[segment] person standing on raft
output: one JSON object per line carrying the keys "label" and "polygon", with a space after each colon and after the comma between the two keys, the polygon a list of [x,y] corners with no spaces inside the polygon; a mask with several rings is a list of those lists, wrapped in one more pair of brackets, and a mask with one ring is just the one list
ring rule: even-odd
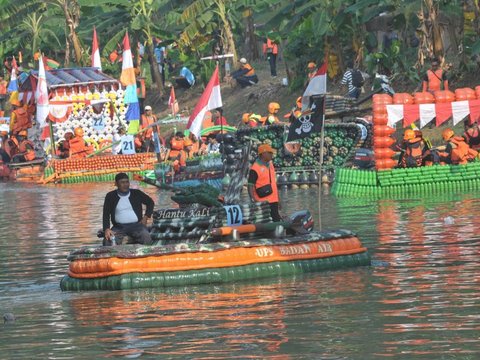
{"label": "person standing on raft", "polygon": [[[110,192],[106,195],[103,208],[103,228],[105,235],[104,245],[112,245],[112,236],[115,236],[117,244],[121,245],[125,237],[131,237],[134,244],[150,245],[152,241],[150,234],[146,226],[153,213],[154,205],[153,199],[142,191],[135,189],[130,189],[129,176],[125,173],[118,173],[115,177],[115,182],[117,189]],[[142,216],[143,212],[142,205],[146,206],[145,215]],[[113,228],[109,227],[112,222]]]}
{"label": "person standing on raft", "polygon": [[252,166],[249,173],[248,180],[248,193],[252,202],[268,202],[270,205],[272,221],[276,222],[281,221],[281,217],[279,213],[279,198],[276,180],[276,175],[272,159],[275,151],[269,144],[263,144],[258,147],[258,158]]}

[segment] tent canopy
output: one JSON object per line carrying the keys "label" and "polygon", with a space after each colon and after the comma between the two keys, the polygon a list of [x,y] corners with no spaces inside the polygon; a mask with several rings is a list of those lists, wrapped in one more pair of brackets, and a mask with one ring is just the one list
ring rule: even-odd
{"label": "tent canopy", "polygon": [[[119,84],[119,81],[101,72],[98,68],[88,67],[81,68],[68,68],[47,70],[46,73],[47,87],[49,91],[57,88],[77,86],[86,86],[96,84],[109,85]],[[28,92],[35,91],[39,71],[33,70],[28,73],[22,73],[19,77],[19,92]]]}

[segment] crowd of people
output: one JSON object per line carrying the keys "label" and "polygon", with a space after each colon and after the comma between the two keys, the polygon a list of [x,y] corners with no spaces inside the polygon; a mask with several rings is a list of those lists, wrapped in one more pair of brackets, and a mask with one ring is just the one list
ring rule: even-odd
{"label": "crowd of people", "polygon": [[441,133],[445,144],[437,147],[433,147],[428,139],[425,139],[422,132],[417,129],[406,129],[404,132],[402,145],[398,148],[401,152],[399,160],[399,167],[414,167],[427,166],[435,164],[452,164],[454,165],[465,164],[476,159],[480,159],[479,155],[480,145],[480,131],[479,124],[469,118],[465,124],[465,131],[463,136],[457,136],[451,128],[447,128]]}

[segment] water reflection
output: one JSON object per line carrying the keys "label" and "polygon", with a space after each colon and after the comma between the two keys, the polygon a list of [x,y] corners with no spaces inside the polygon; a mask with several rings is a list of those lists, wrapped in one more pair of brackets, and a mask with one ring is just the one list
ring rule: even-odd
{"label": "water reflection", "polygon": [[[82,245],[98,243],[95,234],[101,223],[101,209],[105,193],[112,189],[112,184],[98,184],[46,187],[0,184],[0,256],[0,313],[13,312],[19,319],[14,325],[0,327],[1,358],[62,358],[141,357],[150,358],[171,357],[204,359],[219,358],[304,359],[447,358],[475,359],[480,352],[479,280],[480,194],[443,194],[423,199],[400,200],[344,199],[327,196],[321,198],[323,228],[346,228],[356,231],[375,259],[387,262],[390,266],[341,270],[236,284],[108,292],[61,293],[57,284],[67,268],[66,254]],[[310,208],[315,215],[318,210],[317,189],[283,192],[283,213],[288,214],[301,208]],[[142,189],[152,195],[159,206],[170,206],[169,195],[148,187]],[[444,221],[449,215],[455,220],[452,224]]]}

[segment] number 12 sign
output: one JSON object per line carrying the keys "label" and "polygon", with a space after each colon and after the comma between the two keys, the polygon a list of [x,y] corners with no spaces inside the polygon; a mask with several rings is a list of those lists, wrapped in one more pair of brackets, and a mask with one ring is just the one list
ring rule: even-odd
{"label": "number 12 sign", "polygon": [[121,137],[121,148],[122,154],[127,154],[127,155],[136,153],[135,150],[134,139],[133,135],[125,135]]}
{"label": "number 12 sign", "polygon": [[224,206],[227,216],[227,225],[231,226],[232,225],[241,225],[243,222],[243,216],[242,211],[239,205],[230,205],[228,206]]}

